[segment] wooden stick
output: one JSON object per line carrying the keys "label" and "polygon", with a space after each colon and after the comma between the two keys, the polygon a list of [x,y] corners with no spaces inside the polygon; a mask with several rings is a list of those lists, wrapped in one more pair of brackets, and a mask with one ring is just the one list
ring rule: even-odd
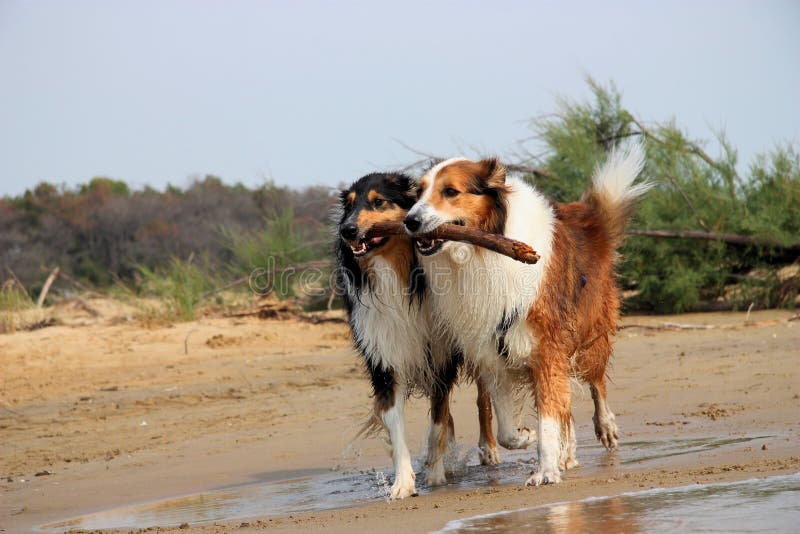
{"label": "wooden stick", "polygon": [[[534,265],[541,257],[528,245],[522,242],[514,240],[498,234],[489,233],[475,228],[446,223],[441,225],[431,232],[414,236],[429,239],[441,239],[466,242],[504,255],[521,262]],[[399,222],[381,222],[374,225],[366,234],[366,238],[385,236],[401,235],[409,237],[404,225]]]}
{"label": "wooden stick", "polygon": [[44,303],[46,297],[52,285],[58,275],[59,275],[60,269],[57,265],[52,271],[48,277],[42,289],[36,304],[37,309],[41,309]]}

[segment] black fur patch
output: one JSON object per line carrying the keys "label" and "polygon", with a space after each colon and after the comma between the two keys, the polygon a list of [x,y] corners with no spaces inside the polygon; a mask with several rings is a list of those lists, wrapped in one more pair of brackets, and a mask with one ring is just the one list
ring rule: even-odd
{"label": "black fur patch", "polygon": [[369,367],[370,376],[372,385],[374,398],[377,405],[381,411],[387,411],[395,404],[395,379],[394,372],[373,367]]}
{"label": "black fur patch", "polygon": [[506,344],[506,337],[507,333],[519,316],[519,312],[517,310],[513,310],[509,313],[504,311],[500,321],[496,327],[497,349],[498,354],[505,359],[507,359],[509,355],[509,350]]}
{"label": "black fur patch", "polygon": [[459,349],[454,349],[451,357],[445,366],[435,373],[435,380],[432,395],[432,411],[431,416],[434,423],[439,424],[445,424],[448,422],[442,420],[444,412],[443,405],[457,378],[459,369],[463,361],[463,354]]}
{"label": "black fur patch", "polygon": [[427,286],[427,282],[424,270],[420,264],[417,255],[413,254],[412,264],[409,273],[409,305],[418,304],[416,305],[421,305],[425,297]]}

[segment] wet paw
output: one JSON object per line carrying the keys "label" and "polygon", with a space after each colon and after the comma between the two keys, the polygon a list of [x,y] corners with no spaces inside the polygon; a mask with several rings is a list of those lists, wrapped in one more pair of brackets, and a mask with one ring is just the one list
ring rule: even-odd
{"label": "wet paw", "polygon": [[479,453],[480,461],[481,465],[498,465],[500,462],[499,453],[497,447],[491,447],[484,445],[479,445]]}
{"label": "wet paw", "polygon": [[565,470],[572,469],[580,466],[580,465],[577,459],[573,458],[569,458],[564,462],[563,469]]}
{"label": "wet paw", "polygon": [[556,484],[561,482],[561,477],[557,470],[546,470],[544,471],[540,470],[531,474],[531,475],[526,482],[526,486],[537,486],[549,484]]}
{"label": "wet paw", "polygon": [[614,450],[617,448],[618,432],[619,430],[613,414],[609,415],[611,416],[601,419],[594,418],[596,436],[608,450]]}
{"label": "wet paw", "polygon": [[411,496],[416,496],[417,492],[415,486],[415,475],[412,470],[410,473],[399,473],[396,477],[396,479],[391,489],[389,497],[391,500],[402,499]]}
{"label": "wet paw", "polygon": [[511,436],[504,436],[502,437],[498,436],[498,441],[505,449],[525,449],[536,441],[536,432],[526,427],[522,427],[517,429],[515,434]]}
{"label": "wet paw", "polygon": [[445,485],[447,482],[443,462],[439,461],[433,467],[429,467],[426,473],[426,482],[428,486],[438,486]]}

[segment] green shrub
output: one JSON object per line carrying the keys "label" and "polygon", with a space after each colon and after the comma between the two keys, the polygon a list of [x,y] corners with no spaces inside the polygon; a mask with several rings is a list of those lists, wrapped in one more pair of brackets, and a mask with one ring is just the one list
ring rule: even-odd
{"label": "green shrub", "polygon": [[163,312],[163,318],[168,320],[187,321],[194,320],[197,316],[197,311],[200,304],[218,284],[216,279],[210,274],[208,270],[195,264],[192,257],[185,261],[178,258],[172,257],[164,267],[151,270],[143,266],[138,266],[138,272],[141,278],[140,288],[144,295],[158,298],[164,306],[163,310],[146,310],[146,315],[156,315]]}
{"label": "green shrub", "polygon": [[534,162],[546,171],[543,176],[526,177],[546,193],[560,201],[576,201],[589,184],[590,177],[612,146],[632,138],[644,138],[647,157],[643,178],[657,183],[643,201],[632,226],[641,229],[678,231],[693,230],[744,235],[774,243],[750,247],[732,246],[720,240],[663,239],[635,236],[629,238],[623,249],[623,260],[619,269],[623,286],[634,291],[627,303],[629,307],[663,313],[676,313],[695,309],[703,301],[728,300],[744,308],[752,302],[758,305],[793,304],[794,299],[780,294],[778,284],[785,284],[776,276],[751,277],[747,273],[760,267],[775,271],[776,249],[800,241],[800,159],[796,146],[785,145],[755,159],[744,178],[737,173],[737,154],[722,132],[717,134],[720,155],[712,156],[706,151],[706,143],[690,139],[673,121],[648,125],[638,120],[623,107],[621,95],[613,85],[606,88],[589,79],[592,99],[586,103],[560,99],[557,114],[533,121],[532,129],[546,148],[544,155]]}
{"label": "green shrub", "polygon": [[35,309],[35,304],[27,292],[22,289],[13,279],[8,279],[0,288],[0,331],[10,333],[21,327],[25,321],[23,315],[27,312]]}
{"label": "green shrub", "polygon": [[262,284],[272,289],[280,299],[295,295],[297,291],[295,277],[277,276],[276,281],[272,279],[273,273],[314,260],[326,258],[330,255],[328,240],[312,234],[303,226],[295,223],[294,213],[292,209],[288,209],[265,219],[265,228],[258,230],[223,230],[223,240],[232,257],[228,267],[233,276],[240,277],[257,276]]}

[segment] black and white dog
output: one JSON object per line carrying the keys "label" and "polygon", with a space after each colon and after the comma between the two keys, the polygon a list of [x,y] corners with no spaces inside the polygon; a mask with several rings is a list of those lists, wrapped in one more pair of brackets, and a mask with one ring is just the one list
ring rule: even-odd
{"label": "black and white dog", "polygon": [[416,493],[415,477],[404,429],[404,402],[411,391],[418,391],[428,396],[431,403],[431,427],[429,432],[426,480],[429,485],[445,484],[444,455],[449,443],[454,440],[453,420],[449,410],[449,396],[461,363],[461,354],[452,350],[450,344],[433,331],[424,273],[419,266],[411,240],[406,235],[366,239],[365,234],[376,222],[391,221],[402,222],[416,198],[416,183],[406,175],[391,173],[374,173],[361,178],[341,193],[337,222],[336,256],[339,288],[342,292],[356,348],[362,355],[371,380],[374,396],[374,428],[384,427],[388,431],[396,476],[390,494],[391,499],[401,499]]}

